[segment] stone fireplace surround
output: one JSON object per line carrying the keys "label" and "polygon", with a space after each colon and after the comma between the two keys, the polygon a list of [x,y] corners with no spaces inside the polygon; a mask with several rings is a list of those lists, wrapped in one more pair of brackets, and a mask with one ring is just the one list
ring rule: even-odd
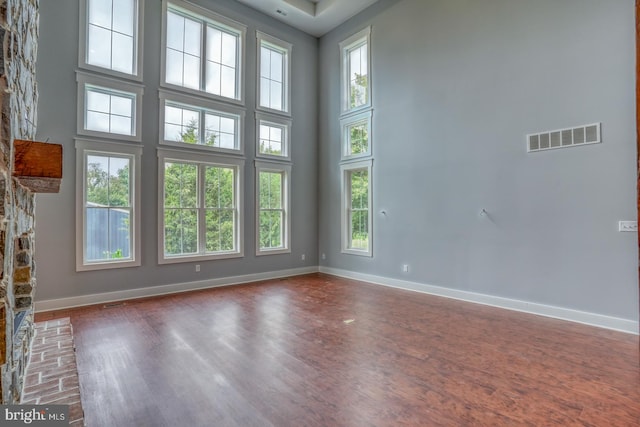
{"label": "stone fireplace surround", "polygon": [[36,81],[36,65],[38,30],[38,0],[0,0],[0,38],[2,45],[0,52],[0,104],[1,108],[0,129],[0,395],[2,404],[13,404],[19,401],[24,381],[24,375],[33,334],[33,293],[36,285],[34,256],[35,196],[18,178],[14,177],[14,143],[15,139],[34,140],[36,131],[38,91]]}

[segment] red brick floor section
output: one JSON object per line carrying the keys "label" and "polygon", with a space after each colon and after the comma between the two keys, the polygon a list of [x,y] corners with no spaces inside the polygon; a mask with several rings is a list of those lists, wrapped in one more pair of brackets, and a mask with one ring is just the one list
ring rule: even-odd
{"label": "red brick floor section", "polygon": [[77,367],[72,327],[69,318],[65,318],[35,323],[35,336],[33,342],[30,361],[27,370],[21,404],[54,404],[69,405],[69,414],[70,426],[75,427],[84,426],[84,415],[81,402]]}

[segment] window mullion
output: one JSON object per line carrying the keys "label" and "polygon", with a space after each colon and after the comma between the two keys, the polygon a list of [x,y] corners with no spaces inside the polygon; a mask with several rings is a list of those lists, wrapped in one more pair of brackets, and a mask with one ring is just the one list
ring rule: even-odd
{"label": "window mullion", "polygon": [[206,251],[206,217],[205,194],[206,189],[205,180],[205,176],[206,166],[202,164],[198,164],[198,176],[196,192],[197,196],[198,224],[197,223],[198,233],[198,250],[199,254],[204,254]]}
{"label": "window mullion", "polygon": [[205,92],[207,91],[206,82],[206,77],[207,65],[208,59],[206,55],[207,53],[207,37],[209,29],[209,25],[205,21],[201,21],[203,29],[201,33],[201,68],[200,72],[201,74],[200,90]]}

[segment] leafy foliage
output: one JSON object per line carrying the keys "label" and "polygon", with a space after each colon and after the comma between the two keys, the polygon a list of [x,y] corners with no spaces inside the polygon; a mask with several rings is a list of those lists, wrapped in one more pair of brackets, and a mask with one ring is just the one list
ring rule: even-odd
{"label": "leafy foliage", "polygon": [[284,214],[282,193],[283,185],[283,172],[260,172],[259,181],[259,193],[260,197],[259,204],[260,211],[259,216],[259,240],[261,249],[270,249],[283,247],[283,232]]}
{"label": "leafy foliage", "polygon": [[368,102],[368,90],[367,92],[368,84],[368,77],[366,74],[362,74],[354,73],[355,78],[350,82],[350,108],[355,108],[364,105]]}
{"label": "leafy foliage", "polygon": [[369,203],[368,199],[369,189],[369,178],[367,170],[357,170],[350,173],[350,180],[351,186],[350,190],[351,202],[351,233],[350,237],[351,243],[350,247],[356,249],[367,249],[369,241],[368,219],[369,211]]}
{"label": "leafy foliage", "polygon": [[204,204],[205,248],[206,252],[222,252],[235,250],[235,199],[234,195],[235,179],[235,171],[231,168],[200,165],[191,163],[171,162],[166,162],[164,191],[165,197],[164,215],[165,229],[165,255],[181,255],[198,253],[200,249],[198,240],[200,223],[198,217],[201,210],[198,200],[198,177],[199,169],[204,167]]}
{"label": "leafy foliage", "polygon": [[130,160],[126,158],[90,155],[87,159],[86,184],[86,210],[87,232],[85,244],[86,250],[85,256],[87,260],[96,261],[129,257],[130,249]]}

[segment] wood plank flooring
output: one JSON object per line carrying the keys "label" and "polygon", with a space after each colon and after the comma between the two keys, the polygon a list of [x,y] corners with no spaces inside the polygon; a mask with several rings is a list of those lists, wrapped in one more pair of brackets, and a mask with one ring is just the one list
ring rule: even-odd
{"label": "wood plank flooring", "polygon": [[136,301],[110,308],[94,307],[37,314],[37,321],[70,316],[74,330],[82,398],[87,426],[153,426],[533,426],[640,426],[640,361],[638,337],[577,324],[353,281],[321,274],[311,275]]}

